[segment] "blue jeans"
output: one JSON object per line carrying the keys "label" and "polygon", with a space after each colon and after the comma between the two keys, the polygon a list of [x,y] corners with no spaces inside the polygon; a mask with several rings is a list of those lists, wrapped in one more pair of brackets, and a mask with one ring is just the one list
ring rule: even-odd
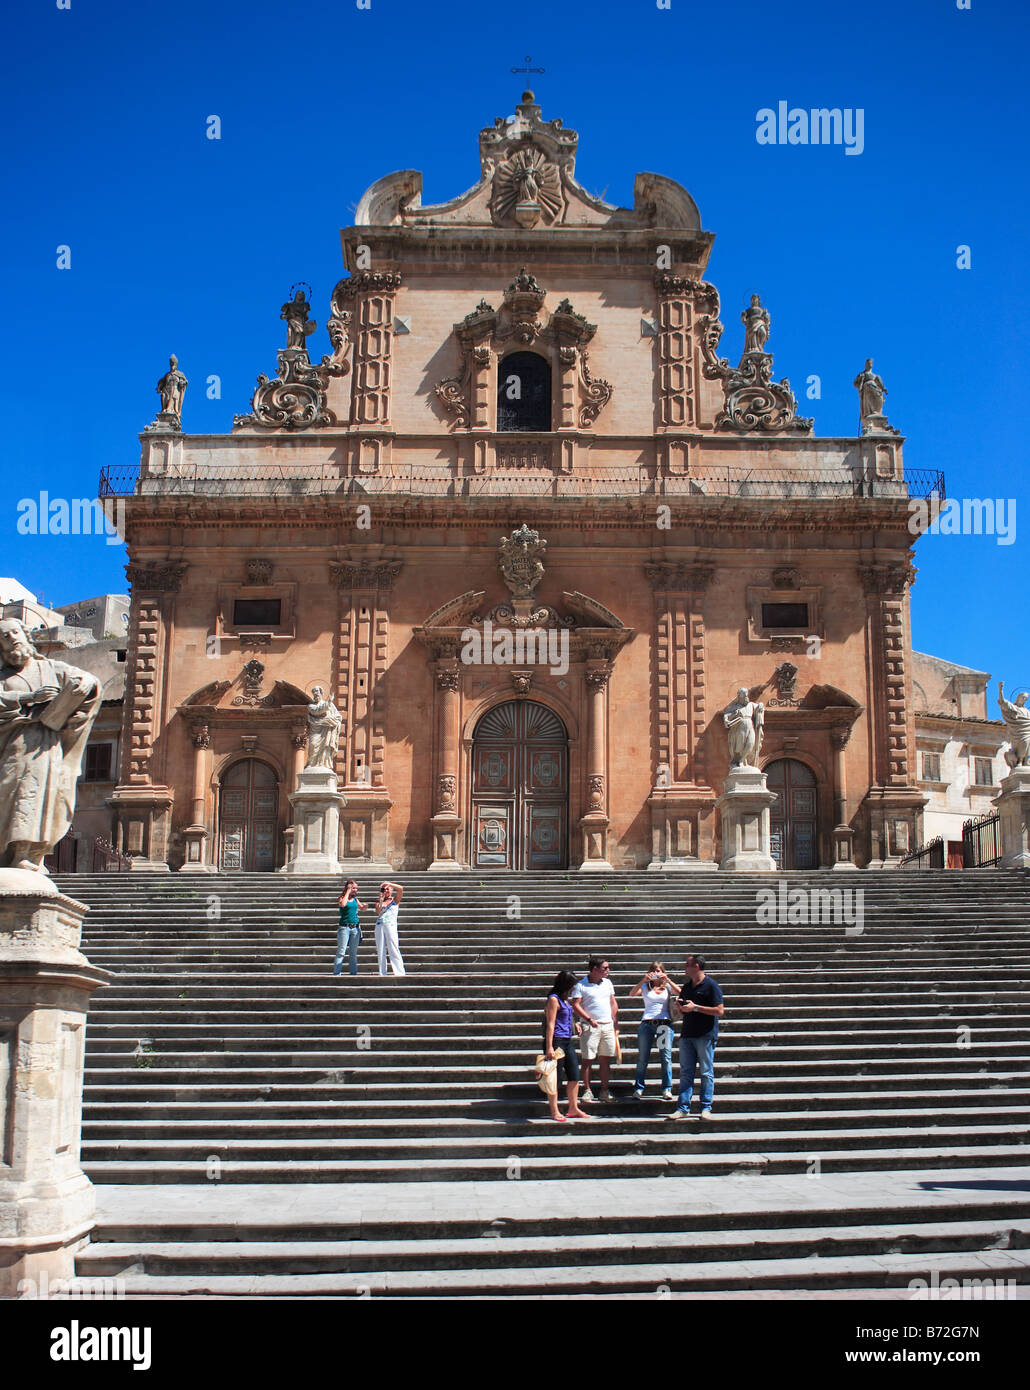
{"label": "blue jeans", "polygon": [[342,971],[342,966],[345,955],[349,957],[349,974],[354,975],[358,974],[357,963],[357,950],[361,936],[360,927],[356,925],[345,924],[338,927],[337,947],[333,970],[333,975],[340,975]]}
{"label": "blue jeans", "polygon": [[679,1045],[680,1073],[680,1084],[678,1108],[683,1111],[689,1110],[694,1083],[695,1069],[700,1068],[700,1109],[704,1110],[711,1107],[714,1088],[714,1052],[716,1037],[714,1029],[702,1037],[681,1037]]}
{"label": "blue jeans", "polygon": [[645,1075],[651,1052],[657,1038],[659,1049],[662,1091],[672,1091],[672,1054],[673,1026],[668,1020],[655,1019],[653,1020],[642,1020],[638,1028],[638,1053],[636,1066],[635,1085],[637,1089],[643,1090],[645,1085]]}

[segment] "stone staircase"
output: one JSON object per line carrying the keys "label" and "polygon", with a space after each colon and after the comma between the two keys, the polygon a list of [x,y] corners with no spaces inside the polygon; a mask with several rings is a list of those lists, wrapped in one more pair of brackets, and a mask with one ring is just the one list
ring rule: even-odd
{"label": "stone staircase", "polygon": [[[124,1275],[129,1296],[345,1296],[358,1289],[401,1296],[591,1296],[729,1291],[826,1293],[904,1289],[911,1277],[1026,1278],[1030,1232],[1028,1120],[1030,1093],[1030,874],[972,873],[793,874],[780,876],[515,874],[407,875],[399,928],[408,976],[378,978],[369,913],[358,978],[331,976],[337,881],[263,876],[67,876],[60,886],[90,906],[83,948],[118,978],[95,997],[88,1028],[82,1160],[101,1197],[120,1195],[77,1265],[82,1276]],[[639,1006],[627,993],[654,955],[678,970],[689,949],[703,950],[728,1004],[716,1055],[716,1121],[666,1124],[669,1104],[629,1101]],[[590,952],[606,952],[622,1007],[623,1068],[615,1070],[616,1105],[593,1106],[591,1120],[555,1127],[531,1076],[546,989],[558,967],[583,968]],[[784,880],[789,889],[863,890],[864,924],[760,923],[756,891]]]}

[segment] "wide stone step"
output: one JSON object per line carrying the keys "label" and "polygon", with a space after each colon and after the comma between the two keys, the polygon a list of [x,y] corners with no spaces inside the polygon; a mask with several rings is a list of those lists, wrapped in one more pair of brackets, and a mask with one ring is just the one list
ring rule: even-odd
{"label": "wide stone step", "polygon": [[1026,1265],[1020,1253],[988,1252],[821,1256],[815,1270],[809,1258],[763,1259],[760,1255],[747,1260],[598,1264],[477,1270],[375,1270],[356,1279],[353,1274],[231,1275],[208,1274],[166,1275],[129,1274],[125,1278],[126,1297],[185,1296],[204,1294],[220,1297],[351,1297],[357,1294],[391,1297],[539,1297],[612,1292],[653,1297],[660,1290],[681,1293],[696,1291],[795,1287],[800,1283],[822,1288],[845,1289],[875,1285],[907,1289],[912,1280],[951,1277],[1025,1282]]}

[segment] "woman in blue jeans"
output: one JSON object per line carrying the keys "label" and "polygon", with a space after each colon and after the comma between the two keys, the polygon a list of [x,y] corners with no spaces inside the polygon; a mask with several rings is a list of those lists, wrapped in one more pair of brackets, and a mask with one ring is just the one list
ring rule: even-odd
{"label": "woman in blue jeans", "polygon": [[657,1041],[661,1066],[662,1100],[672,1100],[672,1055],[673,1027],[670,1011],[670,993],[679,994],[679,987],[668,978],[660,961],[654,960],[640,981],[630,991],[631,998],[641,994],[644,1004],[644,1013],[638,1029],[638,1051],[633,1099],[640,1099],[644,1097],[646,1071],[652,1049]]}
{"label": "woman in blue jeans", "polygon": [[333,976],[340,976],[345,955],[348,959],[350,975],[357,975],[357,949],[361,939],[361,933],[358,921],[358,910],[367,910],[367,904],[360,902],[358,898],[358,886],[355,880],[351,879],[346,882],[344,893],[338,898],[339,916],[337,947],[333,970]]}

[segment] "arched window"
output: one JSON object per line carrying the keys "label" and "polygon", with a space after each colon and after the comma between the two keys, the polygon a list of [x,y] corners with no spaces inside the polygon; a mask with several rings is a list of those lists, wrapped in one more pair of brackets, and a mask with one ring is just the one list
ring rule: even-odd
{"label": "arched window", "polygon": [[499,363],[498,374],[497,431],[551,431],[551,369],[549,361],[536,353],[522,351],[510,354]]}

